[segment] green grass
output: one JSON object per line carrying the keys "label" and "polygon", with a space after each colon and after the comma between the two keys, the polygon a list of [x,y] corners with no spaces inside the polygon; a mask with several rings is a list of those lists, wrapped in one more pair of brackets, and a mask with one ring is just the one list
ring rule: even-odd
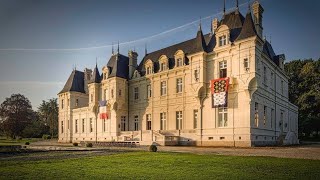
{"label": "green grass", "polygon": [[28,138],[24,139],[18,140],[10,139],[0,139],[0,146],[4,146],[15,145],[23,145],[26,143],[24,142],[29,142],[31,143],[39,140],[39,138]]}
{"label": "green grass", "polygon": [[314,160],[288,159],[265,157],[245,157],[229,156],[201,155],[182,153],[165,153],[159,152],[155,153],[145,152],[132,152],[128,153],[103,156],[88,157],[75,159],[27,161],[19,161],[15,160],[7,161],[0,161],[0,179],[187,179],[316,179],[320,177],[320,161]]}

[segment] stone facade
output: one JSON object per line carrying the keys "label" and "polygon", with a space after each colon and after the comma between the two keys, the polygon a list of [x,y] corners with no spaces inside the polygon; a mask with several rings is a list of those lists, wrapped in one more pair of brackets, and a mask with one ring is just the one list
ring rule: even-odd
{"label": "stone facade", "polygon": [[[127,57],[118,53],[113,54],[107,65],[103,67],[101,77],[97,68],[93,71],[87,69],[83,72],[74,70],[64,88],[59,94],[59,142],[103,141],[135,141],[146,145],[154,143],[161,145],[232,146],[243,147],[298,143],[298,108],[288,101],[288,78],[283,69],[284,55],[276,55],[273,50],[271,44],[262,38],[263,31],[262,18],[263,8],[257,1],[252,5],[253,16],[249,10],[245,18],[237,9],[224,15],[221,21],[214,19],[212,23],[213,32],[204,36],[200,26],[195,39],[177,44],[152,53],[146,54],[138,66],[137,61],[137,53],[130,50]],[[228,93],[228,106],[224,108],[212,108],[212,101],[210,87],[210,80],[221,78],[224,74],[230,81]],[[99,119],[99,104],[100,100],[107,100],[108,119]]]}

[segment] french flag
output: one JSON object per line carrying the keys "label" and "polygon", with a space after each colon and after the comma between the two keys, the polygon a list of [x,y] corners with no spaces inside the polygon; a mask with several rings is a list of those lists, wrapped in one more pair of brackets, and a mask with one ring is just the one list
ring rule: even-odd
{"label": "french flag", "polygon": [[100,119],[108,119],[107,106],[106,107],[107,101],[99,101],[99,113]]}

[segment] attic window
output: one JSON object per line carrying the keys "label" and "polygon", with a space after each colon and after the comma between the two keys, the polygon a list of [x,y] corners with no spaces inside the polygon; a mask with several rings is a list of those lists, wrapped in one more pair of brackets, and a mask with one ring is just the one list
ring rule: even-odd
{"label": "attic window", "polygon": [[183,66],[183,62],[182,58],[178,58],[176,63],[178,64],[175,66],[179,67]]}
{"label": "attic window", "polygon": [[226,41],[227,43],[226,39],[227,41],[226,36],[226,35],[223,35],[219,37],[219,46],[222,46],[226,45]]}
{"label": "attic window", "polygon": [[164,62],[160,64],[160,70],[162,71],[166,70],[166,62],[165,64]]}
{"label": "attic window", "polygon": [[147,68],[147,72],[146,70],[147,74],[147,75],[152,74],[152,69],[149,65]]}

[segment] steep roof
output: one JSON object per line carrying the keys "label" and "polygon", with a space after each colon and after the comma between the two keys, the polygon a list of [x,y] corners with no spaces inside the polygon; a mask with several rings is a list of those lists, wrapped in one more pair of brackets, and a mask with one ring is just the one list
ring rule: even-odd
{"label": "steep roof", "polygon": [[265,53],[269,58],[273,60],[276,55],[273,49],[271,44],[267,41],[265,40],[264,44],[263,45],[263,53]]}
{"label": "steep roof", "polygon": [[246,15],[245,22],[244,20],[243,26],[239,35],[236,40],[240,40],[255,36],[257,35],[257,34],[252,18],[251,11],[247,11],[249,12]]}
{"label": "steep roof", "polygon": [[67,92],[76,92],[85,93],[84,84],[84,73],[80,71],[74,70],[73,70],[68,79],[64,87],[59,93],[59,94]]}
{"label": "steep roof", "polygon": [[101,76],[98,69],[98,68],[96,63],[96,67],[95,67],[91,78],[89,82],[87,83],[100,83],[101,81]]}
{"label": "steep roof", "polygon": [[223,16],[219,24],[219,26],[224,25],[228,26],[228,27],[230,30],[230,41],[233,42],[234,42],[239,35],[241,31],[244,21],[245,17],[244,19],[243,15],[237,10],[233,11],[232,11],[224,15]]}
{"label": "steep roof", "polygon": [[109,74],[108,78],[115,77],[120,77],[126,79],[128,79],[129,63],[129,59],[128,57],[118,53],[113,55],[112,55],[109,60],[107,66],[109,69]]}

